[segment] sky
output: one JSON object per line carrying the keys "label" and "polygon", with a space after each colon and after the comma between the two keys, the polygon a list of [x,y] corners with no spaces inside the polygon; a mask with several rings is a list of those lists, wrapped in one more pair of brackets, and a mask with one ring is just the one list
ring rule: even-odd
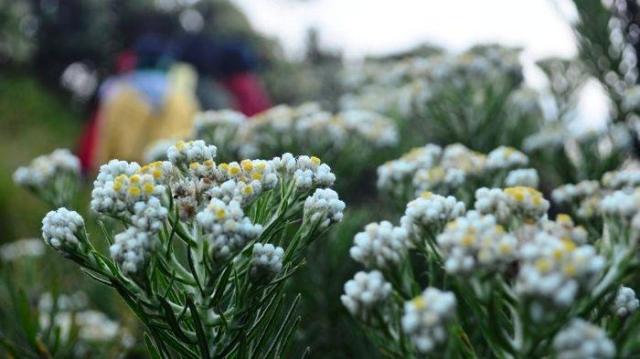
{"label": "sky", "polygon": [[356,58],[369,54],[383,54],[406,49],[426,41],[435,43],[454,50],[461,50],[475,43],[496,42],[524,47],[528,54],[536,58],[551,55],[572,56],[576,50],[572,32],[567,22],[572,14],[566,0],[326,0],[232,0],[244,10],[257,30],[279,38],[287,53],[292,56],[299,54],[304,45],[305,29],[315,27],[319,30],[322,43],[330,47],[342,49],[347,57]]}
{"label": "sky", "polygon": [[[523,47],[522,61],[525,67],[525,75],[530,85],[538,89],[545,85],[542,75],[533,65],[535,60],[549,56],[571,57],[576,55],[575,40],[569,23],[575,16],[573,6],[569,0],[306,0],[232,0],[243,9],[256,29],[264,34],[278,38],[287,55],[293,58],[299,57],[303,49],[307,29],[314,26],[319,32],[321,45],[340,50],[348,59],[356,60],[367,55],[380,55],[405,50],[424,42],[434,43],[453,51],[461,51],[475,44],[491,42]],[[591,127],[599,127],[607,113],[606,104],[597,87],[587,85],[580,109],[584,121]]]}

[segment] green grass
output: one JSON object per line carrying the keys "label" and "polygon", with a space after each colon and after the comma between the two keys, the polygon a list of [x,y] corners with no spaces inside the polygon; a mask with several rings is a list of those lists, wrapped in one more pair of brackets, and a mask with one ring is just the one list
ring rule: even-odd
{"label": "green grass", "polygon": [[73,111],[68,100],[54,94],[54,90],[44,87],[34,77],[22,74],[9,74],[0,72],[0,242],[5,242],[24,237],[39,237],[40,222],[46,211],[46,206],[26,191],[14,185],[11,178],[14,171],[18,166],[26,164],[35,156],[48,153],[57,148],[64,147],[74,149],[82,126],[79,113]]}

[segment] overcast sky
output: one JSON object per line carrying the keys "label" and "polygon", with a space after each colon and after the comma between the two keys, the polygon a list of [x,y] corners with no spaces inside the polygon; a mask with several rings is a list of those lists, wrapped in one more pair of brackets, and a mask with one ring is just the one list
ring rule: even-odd
{"label": "overcast sky", "polygon": [[[279,39],[287,54],[293,57],[300,54],[304,46],[306,29],[313,27],[318,29],[322,45],[342,50],[348,58],[357,59],[369,54],[383,54],[404,50],[425,42],[438,44],[454,51],[462,50],[474,44],[491,42],[524,47],[523,59],[527,81],[534,87],[544,86],[543,79],[532,64],[537,59],[549,56],[572,57],[576,52],[576,45],[569,22],[574,16],[573,6],[569,0],[313,0],[306,1],[286,0],[232,0],[243,9],[256,29],[261,32]],[[606,115],[606,104],[597,87],[588,86],[580,108],[582,122],[594,127],[598,126]]]}
{"label": "overcast sky", "polygon": [[557,6],[566,0],[329,0],[297,1],[293,0],[233,0],[243,8],[256,28],[260,31],[280,39],[288,54],[293,55],[298,54],[304,43],[305,29],[315,26],[320,32],[322,43],[328,46],[342,49],[348,57],[359,57],[366,54],[380,54],[406,49],[426,41],[433,42],[452,49],[462,49],[478,42],[497,42],[525,47],[527,53],[536,58],[550,55],[571,56],[576,52],[572,33],[566,18],[570,16],[569,6]]}

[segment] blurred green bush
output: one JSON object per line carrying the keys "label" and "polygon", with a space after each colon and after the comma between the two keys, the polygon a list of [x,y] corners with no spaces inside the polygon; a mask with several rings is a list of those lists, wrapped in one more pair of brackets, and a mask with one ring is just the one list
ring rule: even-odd
{"label": "blurred green bush", "polygon": [[41,219],[47,211],[45,205],[23,190],[15,186],[12,180],[13,171],[20,165],[27,163],[34,157],[60,147],[74,148],[82,126],[80,114],[72,110],[68,104],[68,100],[55,94],[31,76],[19,73],[0,73],[0,242],[5,242],[24,237],[40,237]]}

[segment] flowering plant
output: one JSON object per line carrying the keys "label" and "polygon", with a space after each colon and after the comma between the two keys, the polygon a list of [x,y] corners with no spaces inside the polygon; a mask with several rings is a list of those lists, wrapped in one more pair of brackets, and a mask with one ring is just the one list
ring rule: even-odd
{"label": "flowering plant", "polygon": [[109,255],[102,254],[86,233],[84,219],[77,213],[63,207],[48,213],[43,220],[42,232],[45,242],[81,267],[84,272],[96,280],[115,289],[147,328],[146,344],[151,353],[158,357],[282,356],[287,352],[290,340],[300,319],[294,315],[299,296],[292,301],[285,298],[283,289],[288,279],[304,262],[304,249],[332,224],[340,221],[345,205],[330,187],[336,179],[330,168],[316,157],[284,155],[270,160],[244,160],[240,162],[214,163],[217,148],[202,141],[178,142],[167,150],[168,161],[151,163],[144,166],[114,159],[101,167],[92,191],[91,210],[97,214],[102,233],[109,246]]}
{"label": "flowering plant", "polygon": [[377,185],[379,190],[403,205],[411,199],[425,191],[429,191],[445,195],[453,194],[467,203],[471,202],[475,189],[485,186],[491,187],[516,186],[520,185],[537,187],[539,183],[538,173],[535,169],[525,168],[529,163],[529,158],[521,152],[511,147],[500,146],[486,155],[469,149],[461,144],[452,144],[443,148],[432,143],[421,147],[414,148],[396,160],[389,161],[377,168]]}
{"label": "flowering plant", "polygon": [[461,54],[438,53],[431,56],[411,57],[394,61],[366,62],[362,65],[349,69],[344,78],[347,93],[341,97],[340,105],[344,109],[367,109],[398,118],[405,135],[410,142],[427,140],[439,144],[459,142],[475,150],[488,151],[500,145],[506,145],[519,147],[526,136],[536,131],[542,117],[538,94],[524,85],[522,66],[518,60],[519,50],[491,45],[474,47]]}
{"label": "flowering plant", "polygon": [[[425,192],[408,204],[398,226],[386,221],[370,224],[354,237],[350,256],[366,268],[345,284],[341,301],[371,339],[390,357],[411,357],[439,353],[446,357],[535,357],[556,356],[562,358],[631,356],[638,355],[636,336],[638,332],[638,300],[630,287],[635,285],[633,273],[640,267],[637,251],[639,231],[635,224],[639,209],[636,192],[619,190],[604,197],[596,206],[600,209],[595,214],[603,224],[600,232],[584,229],[567,214],[558,214],[554,221],[548,218],[550,203],[534,188],[518,185],[504,188],[480,188],[475,191],[470,210],[454,197]],[[634,175],[613,173],[603,179],[604,184],[610,186],[634,185]]]}
{"label": "flowering plant", "polygon": [[50,154],[40,156],[34,159],[29,166],[20,167],[14,172],[13,177],[14,182],[19,185],[24,187],[35,194],[49,205],[54,207],[68,205],[78,189],[80,170],[80,160],[72,154],[66,149],[57,149]]}
{"label": "flowering plant", "polygon": [[[212,143],[216,143],[219,158],[230,161],[237,157],[251,158],[260,157],[265,158],[275,156],[285,152],[321,154],[324,161],[330,164],[335,172],[343,177],[355,178],[337,185],[350,188],[339,187],[342,192],[350,193],[361,188],[369,173],[376,165],[393,156],[399,137],[397,125],[393,120],[375,112],[362,110],[350,110],[333,113],[324,110],[316,103],[309,102],[298,106],[279,105],[249,118],[232,110],[208,111],[200,113],[196,116],[192,137]],[[159,160],[166,159],[166,150],[172,141],[164,140],[156,143],[148,149],[146,157],[151,160]]]}

